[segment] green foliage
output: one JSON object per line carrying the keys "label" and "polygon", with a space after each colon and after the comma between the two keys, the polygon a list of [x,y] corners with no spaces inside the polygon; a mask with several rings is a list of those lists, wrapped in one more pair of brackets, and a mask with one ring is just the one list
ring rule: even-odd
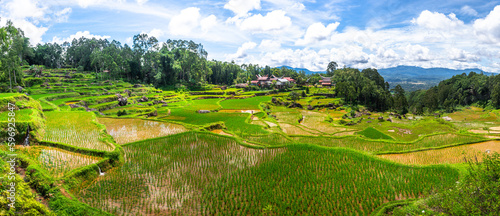
{"label": "green foliage", "polygon": [[500,154],[494,152],[492,155],[488,155],[484,158],[482,163],[475,161],[469,161],[469,172],[465,179],[460,182],[457,182],[453,188],[444,190],[433,196],[429,199],[427,204],[432,207],[438,207],[443,213],[451,215],[500,215],[500,197],[498,193],[500,190]]}
{"label": "green foliage", "polygon": [[0,178],[0,215],[55,215],[54,213],[50,212],[50,210],[42,204],[36,200],[36,195],[33,194],[29,186],[20,176],[16,174],[13,182],[17,185],[15,186],[16,192],[16,197],[15,208],[8,208],[8,206],[11,202],[7,199],[9,192],[6,190],[10,190],[9,185],[11,182],[8,178],[8,175],[10,166],[6,162],[8,157],[6,152],[0,150],[0,172],[3,178]]}
{"label": "green foliage", "polygon": [[125,110],[120,110],[117,112],[117,116],[120,116],[127,115],[127,111]]}
{"label": "green foliage", "polygon": [[393,138],[371,127],[369,127],[364,130],[357,133],[371,139],[383,139],[394,140]]}

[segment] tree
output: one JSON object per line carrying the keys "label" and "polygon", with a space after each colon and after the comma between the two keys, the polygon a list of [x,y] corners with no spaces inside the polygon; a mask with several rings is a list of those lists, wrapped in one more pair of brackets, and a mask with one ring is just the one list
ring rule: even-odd
{"label": "tree", "polygon": [[295,103],[296,101],[300,99],[300,94],[294,91],[293,91],[289,93],[288,97]]}
{"label": "tree", "polygon": [[328,64],[327,69],[327,76],[331,76],[330,77],[334,76],[334,73],[338,66],[338,64],[336,62],[332,61]]}
{"label": "tree", "polygon": [[399,85],[398,85],[393,89],[394,93],[394,107],[397,111],[398,113],[403,115],[404,114],[408,113],[408,103],[406,98],[404,89]]}
{"label": "tree", "polygon": [[500,83],[496,83],[496,84],[493,89],[491,93],[491,98],[492,104],[495,108],[499,108],[500,106]]}

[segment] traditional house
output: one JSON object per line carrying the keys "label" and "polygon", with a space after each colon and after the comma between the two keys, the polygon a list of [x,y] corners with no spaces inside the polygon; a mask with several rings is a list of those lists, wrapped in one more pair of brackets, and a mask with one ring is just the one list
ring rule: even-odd
{"label": "traditional house", "polygon": [[325,77],[321,76],[321,78],[323,79],[319,80],[319,83],[323,86],[332,86],[336,85],[332,83],[331,77]]}

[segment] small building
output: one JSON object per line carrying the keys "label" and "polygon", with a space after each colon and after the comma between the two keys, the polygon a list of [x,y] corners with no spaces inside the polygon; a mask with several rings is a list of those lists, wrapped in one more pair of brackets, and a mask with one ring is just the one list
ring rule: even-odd
{"label": "small building", "polygon": [[235,87],[238,88],[247,88],[248,86],[248,84],[244,83],[238,83],[240,84],[236,84]]}
{"label": "small building", "polygon": [[321,76],[321,78],[323,79],[319,80],[319,82],[322,86],[326,86],[331,87],[329,86],[334,86],[334,84],[332,84],[332,82],[331,77],[325,77]]}

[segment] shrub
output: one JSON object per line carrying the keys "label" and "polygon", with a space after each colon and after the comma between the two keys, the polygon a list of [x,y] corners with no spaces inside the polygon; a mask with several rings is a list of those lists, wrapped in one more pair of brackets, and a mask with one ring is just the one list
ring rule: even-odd
{"label": "shrub", "polygon": [[497,192],[500,191],[500,154],[494,153],[491,155],[486,155],[481,163],[475,160],[474,161],[470,160],[468,162],[469,166],[467,175],[461,183],[457,181],[455,187],[443,191],[429,198],[427,205],[434,209],[440,209],[445,215],[500,215],[500,197]]}

